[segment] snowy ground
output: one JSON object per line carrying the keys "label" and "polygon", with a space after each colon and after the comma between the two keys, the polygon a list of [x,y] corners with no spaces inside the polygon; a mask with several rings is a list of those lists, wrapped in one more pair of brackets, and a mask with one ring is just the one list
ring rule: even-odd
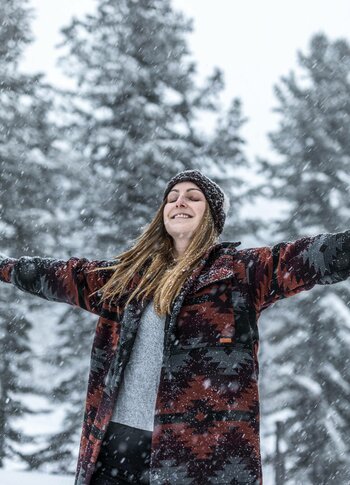
{"label": "snowy ground", "polygon": [[[0,485],[17,485],[21,484],[30,485],[72,485],[74,482],[74,476],[51,475],[40,473],[30,472],[0,471]],[[268,469],[264,471],[264,481],[269,485],[274,485],[272,470]]]}
{"label": "snowy ground", "polygon": [[35,472],[22,472],[8,471],[0,471],[0,485],[17,485],[21,484],[30,485],[72,485],[74,482],[74,476],[51,475]]}
{"label": "snowy ground", "polygon": [[[74,485],[74,475],[58,475],[36,472],[24,472],[9,470],[0,470],[0,485]],[[264,464],[263,473],[264,482],[267,485],[275,485],[274,471],[271,465]],[[45,420],[47,421],[47,415],[45,418],[39,415],[31,417],[31,422],[28,426],[28,430],[31,431],[33,427],[34,422],[42,431],[46,429]],[[273,440],[273,438],[265,438],[264,443],[272,448],[272,443],[268,443],[270,439]],[[17,466],[10,463],[9,466]],[[58,418],[55,422],[59,422]]]}

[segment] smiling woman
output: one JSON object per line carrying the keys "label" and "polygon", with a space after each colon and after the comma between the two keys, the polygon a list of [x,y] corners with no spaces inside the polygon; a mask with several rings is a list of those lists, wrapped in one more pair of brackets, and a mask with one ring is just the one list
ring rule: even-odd
{"label": "smiling woman", "polygon": [[[217,242],[225,223],[227,204],[222,189],[198,170],[186,170],[173,177],[166,186],[162,202],[153,219],[129,250],[109,261],[89,261],[84,258],[71,258],[67,261],[36,257],[9,258],[0,254],[0,279],[22,290],[52,301],[69,303],[99,315],[91,356],[91,364],[75,485],[114,485],[126,483],[159,485],[170,484],[236,483],[262,485],[259,426],[260,421],[258,380],[259,374],[258,352],[259,346],[258,322],[261,312],[277,301],[295,295],[316,285],[328,285],[347,279],[350,274],[350,231],[305,237],[292,242],[282,242],[272,246],[236,250],[240,242]],[[176,249],[179,261],[173,260]]]}

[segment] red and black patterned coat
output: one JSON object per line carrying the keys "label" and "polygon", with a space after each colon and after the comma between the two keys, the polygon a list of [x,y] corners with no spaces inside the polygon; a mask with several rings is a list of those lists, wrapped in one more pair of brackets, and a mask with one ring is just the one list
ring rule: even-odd
{"label": "red and black patterned coat", "polygon": [[[156,403],[152,438],[150,480],[151,485],[262,484],[262,474],[259,435],[258,351],[259,339],[257,322],[261,311],[278,300],[311,288],[316,284],[326,285],[342,281],[350,275],[350,231],[332,234],[327,233],[278,244],[272,247],[261,247],[237,250],[238,242],[224,242],[216,244],[208,250],[174,302],[171,315],[166,318],[163,360]],[[131,352],[143,308],[135,300],[124,309],[122,301],[99,304],[97,295],[89,296],[106,282],[111,272],[89,273],[90,269],[115,262],[71,258],[67,261],[34,257],[11,258],[1,257],[0,262],[0,280],[13,284],[23,290],[52,301],[67,302],[99,315],[91,356],[91,364],[75,485],[88,485],[94,470],[103,437],[111,417],[122,374]],[[141,274],[136,274],[130,287],[130,292],[139,280]],[[122,311],[120,319],[117,318],[117,304]]]}

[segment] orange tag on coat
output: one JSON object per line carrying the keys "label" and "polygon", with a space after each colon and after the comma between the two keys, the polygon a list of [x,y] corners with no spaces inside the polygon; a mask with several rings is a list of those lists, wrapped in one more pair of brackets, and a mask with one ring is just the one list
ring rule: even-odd
{"label": "orange tag on coat", "polygon": [[219,337],[219,342],[222,343],[231,343],[233,339],[230,337],[221,337],[220,339]]}

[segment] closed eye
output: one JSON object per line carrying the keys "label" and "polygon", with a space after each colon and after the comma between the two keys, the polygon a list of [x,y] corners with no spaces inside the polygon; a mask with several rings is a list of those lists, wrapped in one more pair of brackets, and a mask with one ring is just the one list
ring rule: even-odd
{"label": "closed eye", "polygon": [[[198,199],[190,198],[191,201],[199,201],[202,199]],[[167,202],[170,203],[176,202],[177,199],[173,200]]]}

